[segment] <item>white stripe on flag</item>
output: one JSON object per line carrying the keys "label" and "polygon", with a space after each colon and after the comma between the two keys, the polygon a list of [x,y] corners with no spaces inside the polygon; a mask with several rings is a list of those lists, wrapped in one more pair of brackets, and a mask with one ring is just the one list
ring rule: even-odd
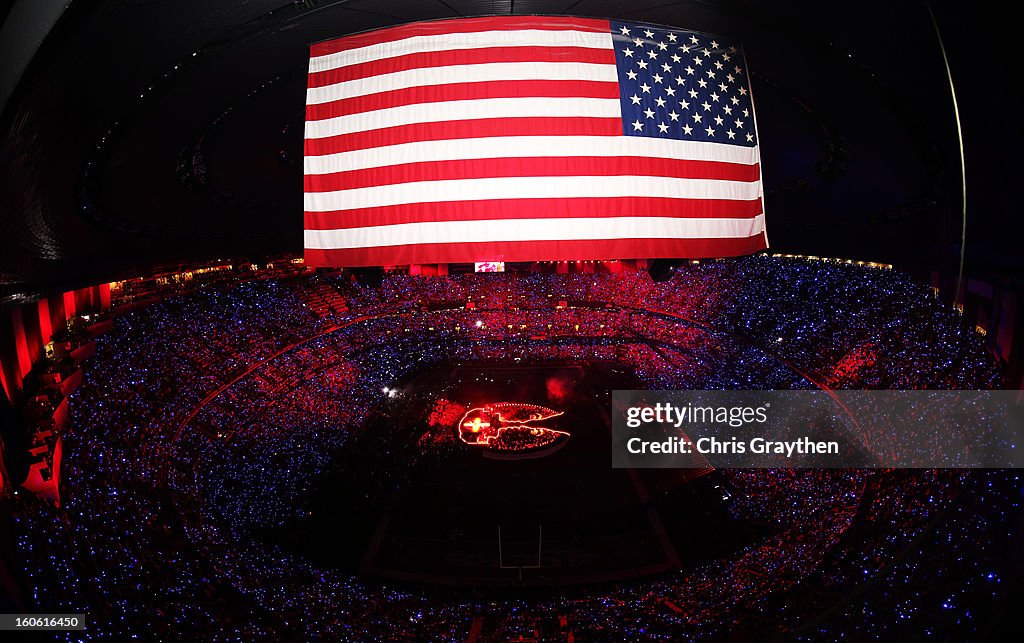
{"label": "white stripe on flag", "polygon": [[576,117],[621,118],[619,99],[527,97],[523,98],[500,98],[414,104],[306,122],[305,139],[314,139],[416,123],[524,117]]}
{"label": "white stripe on flag", "polygon": [[411,69],[373,76],[307,89],[306,105],[319,104],[407,88],[495,81],[558,80],[569,81],[591,81],[617,83],[618,78],[615,64],[573,62],[495,62]]}
{"label": "white stripe on flag", "polygon": [[623,176],[567,176],[511,177],[447,180],[393,184],[327,192],[308,192],[304,194],[304,208],[306,212],[325,212],[416,203],[432,203],[523,198],[632,197],[650,197],[692,199],[755,200],[760,194],[760,181],[746,182],[705,179],[691,179],[627,175]]}
{"label": "white stripe on flag", "polygon": [[737,146],[714,143],[625,136],[518,136],[417,142],[316,156],[305,156],[304,161],[304,174],[309,175],[326,174],[345,171],[410,163],[472,159],[492,159],[534,157],[621,157],[628,156],[700,161],[715,161],[752,165],[759,162],[758,148]]}
{"label": "white stripe on flag", "polygon": [[718,218],[623,217],[595,218],[496,219],[490,220],[428,222],[334,230],[305,230],[305,247],[311,249],[365,248],[391,245],[517,241],[616,239],[669,239],[748,238],[764,231],[764,215],[740,219]]}
{"label": "white stripe on flag", "polygon": [[400,56],[422,53],[470,49],[482,49],[496,47],[578,47],[592,49],[612,49],[612,38],[610,33],[603,33],[563,30],[541,30],[526,29],[511,31],[489,31],[418,36],[376,44],[310,58],[309,72],[314,73]]}

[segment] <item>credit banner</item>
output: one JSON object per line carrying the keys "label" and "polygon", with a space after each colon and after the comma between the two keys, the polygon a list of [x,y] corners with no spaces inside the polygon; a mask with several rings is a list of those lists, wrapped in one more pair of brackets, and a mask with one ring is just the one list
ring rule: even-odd
{"label": "credit banner", "polygon": [[1019,468],[1024,466],[1024,454],[1019,446],[1024,429],[1024,409],[1018,391],[616,391],[612,398],[612,465],[616,468],[898,468]]}

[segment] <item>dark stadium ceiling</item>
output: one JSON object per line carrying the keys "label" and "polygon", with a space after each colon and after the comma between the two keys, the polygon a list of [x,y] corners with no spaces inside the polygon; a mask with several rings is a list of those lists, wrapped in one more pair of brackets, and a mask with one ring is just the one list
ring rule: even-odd
{"label": "dark stadium ceiling", "polygon": [[[254,256],[301,251],[302,125],[307,48],[310,43],[368,29],[412,21],[489,14],[568,14],[660,23],[736,37],[745,43],[758,111],[769,236],[775,251],[889,261],[914,269],[948,269],[960,252],[960,159],[945,67],[925,3],[823,3],[806,0],[785,4],[755,0],[671,2],[652,0],[371,0],[286,2],[281,0],[75,0],[55,24],[14,87],[0,122],[5,134],[0,153],[0,288],[9,293],[128,276],[160,266],[219,257]],[[999,150],[1022,148],[1020,87],[1016,83],[1013,28],[1022,17],[1020,8],[987,13],[962,4],[936,2],[933,7],[945,39],[958,89],[967,149],[969,197],[968,270],[1021,274],[1019,207],[1012,195],[1015,168]],[[0,19],[23,18],[50,2],[0,2]]]}

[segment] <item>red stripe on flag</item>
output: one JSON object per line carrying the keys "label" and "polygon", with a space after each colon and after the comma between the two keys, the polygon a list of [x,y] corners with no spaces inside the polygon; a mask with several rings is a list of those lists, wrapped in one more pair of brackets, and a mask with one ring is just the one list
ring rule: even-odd
{"label": "red stripe on flag", "polygon": [[304,155],[314,156],[414,142],[506,136],[622,136],[622,122],[620,118],[542,117],[509,118],[451,121],[436,123],[418,123],[315,139],[306,139],[304,143]]}
{"label": "red stripe on flag", "polygon": [[553,31],[580,31],[600,33],[610,33],[610,23],[606,20],[560,17],[525,16],[521,17],[494,17],[442,20],[417,23],[380,29],[314,44],[310,48],[311,58],[386,42],[391,42],[417,36],[429,36],[456,33],[470,33],[488,31],[513,31],[525,29],[533,29]]}
{"label": "red stripe on flag", "polygon": [[305,212],[305,230],[322,230],[425,222],[536,218],[622,217],[628,216],[694,218],[752,218],[763,213],[761,199],[747,200],[680,199],[651,197],[582,197],[578,198],[527,199],[513,199],[404,204],[400,205],[326,212]]}
{"label": "red stripe on flag", "polygon": [[317,175],[304,175],[304,192],[326,192],[375,186],[430,181],[509,177],[589,176],[651,176],[690,179],[724,180],[750,182],[759,179],[759,166],[715,161],[680,160],[650,157],[619,157],[576,156],[570,157],[526,157],[452,160],[412,163]]}
{"label": "red stripe on flag", "polygon": [[748,238],[678,239],[642,239],[491,242],[469,243],[419,244],[352,249],[304,249],[305,265],[313,267],[402,265],[416,263],[469,263],[487,260],[513,262],[572,260],[590,260],[669,257],[678,258],[709,258],[750,254],[767,248],[763,232]]}
{"label": "red stripe on flag", "polygon": [[617,83],[593,81],[534,80],[530,81],[491,81],[445,85],[440,90],[435,86],[406,88],[307,106],[306,121],[313,121],[405,105],[494,98],[547,97],[566,97],[619,99],[619,91]]}
{"label": "red stripe on flag", "polygon": [[[475,64],[529,62],[586,63],[615,65],[614,50],[579,47],[558,47],[525,46],[521,47],[492,47],[488,48],[424,52],[397,56],[308,74],[308,88],[316,88],[347,81],[413,69],[436,68]],[[458,75],[459,69],[449,69],[453,76]]]}

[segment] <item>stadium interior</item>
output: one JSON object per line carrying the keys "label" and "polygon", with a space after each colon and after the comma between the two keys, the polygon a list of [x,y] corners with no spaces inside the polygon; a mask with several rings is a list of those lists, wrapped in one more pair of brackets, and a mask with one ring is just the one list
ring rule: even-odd
{"label": "stadium interior", "polygon": [[[1024,597],[1024,480],[1016,469],[890,468],[612,468],[612,390],[687,391],[1021,390],[1024,379],[1024,258],[1013,152],[1024,146],[1022,97],[1013,44],[1024,9],[945,1],[927,3],[599,0],[147,0],[0,1],[0,614],[82,614],[85,629],[33,633],[46,641],[353,641],[1002,641],[1013,634]],[[578,16],[673,27],[741,42],[756,108],[768,250],[739,256],[569,256],[533,261],[326,267],[304,259],[302,195],[311,44],[406,23],[475,16]],[[992,427],[982,423],[958,439],[971,444],[1000,443]]]}

